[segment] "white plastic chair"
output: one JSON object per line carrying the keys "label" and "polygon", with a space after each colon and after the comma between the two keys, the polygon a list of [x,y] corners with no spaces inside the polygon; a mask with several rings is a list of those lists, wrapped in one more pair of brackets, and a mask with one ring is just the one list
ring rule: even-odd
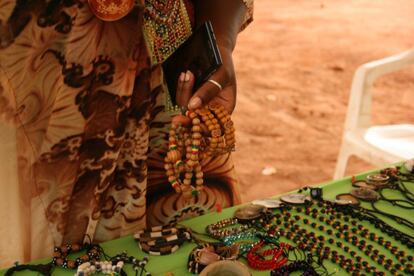
{"label": "white plastic chair", "polygon": [[414,157],[414,124],[408,124],[371,126],[371,90],[374,80],[381,76],[404,68],[409,65],[414,64],[414,48],[403,53],[367,63],[359,67],[354,75],[348,107],[342,143],[338,157],[334,175],[334,179],[338,179],[343,177],[346,169],[348,160],[350,156],[354,155],[379,167],[381,167],[387,164],[409,159]]}

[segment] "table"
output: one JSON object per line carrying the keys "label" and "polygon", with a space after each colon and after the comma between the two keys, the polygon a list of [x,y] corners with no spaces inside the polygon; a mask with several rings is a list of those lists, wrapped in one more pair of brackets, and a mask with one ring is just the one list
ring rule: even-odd
{"label": "table", "polygon": [[[148,264],[146,268],[153,276],[164,275],[168,272],[172,272],[176,276],[195,275],[190,273],[186,269],[187,261],[189,253],[196,245],[187,242],[176,252],[170,255],[162,256],[151,256]],[[111,255],[115,255],[125,250],[131,255],[140,258],[146,256],[138,247],[132,236],[128,236],[111,241],[103,243],[102,246],[107,254]],[[209,224],[225,218],[231,217],[233,213],[239,206],[225,209],[220,213],[211,213],[195,218],[186,221],[182,223],[187,226],[198,232],[204,232],[204,228]],[[321,184],[316,186],[323,188],[324,198],[333,200],[336,194],[349,192],[351,188],[350,178],[345,178],[341,180]],[[405,218],[414,223],[414,211],[400,208],[396,209],[391,206],[384,206],[389,211],[393,211],[400,216]],[[414,236],[414,230],[402,225],[397,225],[391,220],[384,218],[385,221],[401,231]],[[330,262],[326,261],[326,266],[329,272],[333,272],[334,270],[338,270],[338,275],[348,275],[345,271],[338,266],[334,265]],[[74,271],[58,268],[54,270],[54,275],[73,275]],[[253,275],[270,275],[269,271],[260,272],[251,270]],[[365,178],[366,175],[376,172],[377,171],[370,171],[359,175],[358,174],[357,179]],[[126,265],[125,270],[128,275],[134,275],[130,265]],[[36,275],[36,272],[18,272],[14,275]],[[398,197],[398,191],[391,191],[386,195]],[[50,259],[34,261],[33,263],[48,263]],[[380,231],[370,227],[372,231],[379,235],[384,235]],[[405,248],[400,242],[395,241],[394,244],[400,248]],[[388,251],[382,253],[388,257],[392,256]],[[409,188],[414,193],[414,184]],[[362,203],[362,206],[367,207],[367,203]],[[6,272],[2,270],[1,274]]]}

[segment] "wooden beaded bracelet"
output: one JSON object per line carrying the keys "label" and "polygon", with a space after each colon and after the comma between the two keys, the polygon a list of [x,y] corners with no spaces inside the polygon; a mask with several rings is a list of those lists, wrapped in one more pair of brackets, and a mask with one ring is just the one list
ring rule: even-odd
{"label": "wooden beaded bracelet", "polygon": [[[54,249],[52,264],[57,266],[61,266],[62,268],[66,268],[73,269],[86,262],[91,261],[98,261],[100,258],[101,247],[99,245],[86,243],[81,246],[78,244],[68,244],[64,246],[56,247]],[[67,258],[70,253],[81,251],[82,250],[87,250],[86,254],[79,257],[74,260],[70,260]]]}
{"label": "wooden beaded bracelet", "polygon": [[228,227],[237,225],[239,223],[237,218],[228,218],[209,225],[206,227],[206,231],[209,236],[214,238],[216,239],[220,239],[226,236],[238,234],[246,231],[250,227],[246,224],[247,225],[241,225],[237,227],[228,228]]}
{"label": "wooden beaded bracelet", "polygon": [[190,232],[183,228],[179,228],[168,226],[156,226],[158,227],[153,227],[146,230],[142,230],[135,234],[134,237],[139,243],[141,250],[151,255],[167,255],[175,252],[184,242],[192,239]]}

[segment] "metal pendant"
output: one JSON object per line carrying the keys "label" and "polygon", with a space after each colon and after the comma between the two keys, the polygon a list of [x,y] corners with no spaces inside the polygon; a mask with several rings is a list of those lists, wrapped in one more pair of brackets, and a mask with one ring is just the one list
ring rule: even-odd
{"label": "metal pendant", "polygon": [[257,205],[265,206],[267,208],[271,209],[275,209],[280,207],[282,203],[279,199],[267,198],[263,199],[260,199],[252,201],[252,204]]}
{"label": "metal pendant", "polygon": [[376,191],[368,189],[362,188],[354,188],[356,189],[352,189],[350,193],[357,198],[366,201],[377,201],[380,197],[380,196]]}
{"label": "metal pendant", "polygon": [[360,181],[355,181],[352,183],[352,187],[353,186],[357,188],[363,188],[373,190],[377,190],[378,188],[377,186],[369,184],[365,181],[363,180],[358,180]]}
{"label": "metal pendant", "polygon": [[124,17],[131,12],[132,9],[134,8],[135,2],[134,0],[88,0],[88,3],[92,12],[93,12],[95,16],[104,21],[115,21],[120,19]]}
{"label": "metal pendant", "polygon": [[355,197],[352,195],[348,193],[343,193],[345,194],[339,194],[336,196],[336,200],[334,202],[339,205],[349,205],[356,206],[360,205],[360,201]]}
{"label": "metal pendant", "polygon": [[390,177],[384,174],[372,174],[367,176],[366,180],[368,184],[376,186],[377,188],[381,188],[387,186],[389,182],[390,178]]}
{"label": "metal pendant", "polygon": [[235,211],[234,216],[235,217],[241,222],[245,221],[249,221],[260,218],[267,210],[266,206],[252,204],[244,207],[240,208]]}
{"label": "metal pendant", "polygon": [[281,200],[282,201],[286,203],[291,204],[297,205],[306,203],[307,201],[311,201],[311,197],[307,195],[301,194],[287,194],[289,195],[285,195],[280,198]]}

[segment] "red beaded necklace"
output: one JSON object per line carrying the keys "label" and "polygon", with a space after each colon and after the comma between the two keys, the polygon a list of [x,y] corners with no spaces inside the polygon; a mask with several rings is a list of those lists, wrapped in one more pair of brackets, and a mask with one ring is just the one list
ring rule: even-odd
{"label": "red beaded necklace", "polygon": [[[248,252],[247,256],[248,264],[253,268],[257,270],[270,270],[277,269],[281,267],[287,263],[288,259],[285,253],[285,249],[289,249],[292,247],[288,244],[282,243],[277,247],[272,248],[264,250],[260,252],[258,251],[265,246],[265,242],[261,240],[261,242],[257,244]],[[272,255],[272,259],[267,259],[265,258]]]}

